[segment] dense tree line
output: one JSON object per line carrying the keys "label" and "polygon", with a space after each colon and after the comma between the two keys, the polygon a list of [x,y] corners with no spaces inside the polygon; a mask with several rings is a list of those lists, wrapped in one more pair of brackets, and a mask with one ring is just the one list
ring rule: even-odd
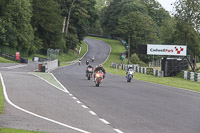
{"label": "dense tree line", "polygon": [[[95,0],[33,0],[0,0],[0,45],[3,46],[14,48],[18,51],[25,52],[27,55],[35,52],[41,50],[46,51],[47,48],[59,49],[64,52],[66,52],[70,49],[74,49],[80,42],[88,33],[89,27],[95,24],[95,22],[98,17],[95,6],[96,2]],[[70,16],[68,15],[70,11]],[[66,25],[68,27],[66,30]],[[68,25],[66,24],[68,21]]]}
{"label": "dense tree line", "polygon": [[[193,56],[200,56],[200,35],[199,37],[200,31],[199,27],[200,21],[200,5],[199,0],[178,0],[174,3],[175,11],[173,15],[171,15],[155,0],[112,0],[109,6],[104,7],[101,11],[100,14],[101,25],[103,30],[103,34],[107,36],[115,36],[123,38],[127,41],[128,39],[128,35],[130,35],[131,41],[131,54],[137,53],[137,49],[138,45],[143,44],[170,44],[187,45],[189,54]],[[142,61],[149,61],[148,57],[144,57]]]}

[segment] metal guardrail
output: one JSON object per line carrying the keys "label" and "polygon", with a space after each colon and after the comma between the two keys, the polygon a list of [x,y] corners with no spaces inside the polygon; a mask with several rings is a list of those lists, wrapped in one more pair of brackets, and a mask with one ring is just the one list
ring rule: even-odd
{"label": "metal guardrail", "polygon": [[[133,68],[135,72],[138,72],[144,74],[153,75],[159,77],[164,77],[164,72],[163,71],[151,68],[141,67],[137,64],[133,64]],[[122,64],[124,65],[116,63],[112,63],[111,66],[112,67],[117,69],[121,69],[120,68],[124,70],[127,70],[128,66],[129,65],[126,65]]]}

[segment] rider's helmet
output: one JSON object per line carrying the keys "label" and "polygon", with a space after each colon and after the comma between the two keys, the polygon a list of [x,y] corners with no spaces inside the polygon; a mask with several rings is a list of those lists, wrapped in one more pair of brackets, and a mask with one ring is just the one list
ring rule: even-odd
{"label": "rider's helmet", "polygon": [[133,65],[128,65],[128,68],[133,68]]}
{"label": "rider's helmet", "polygon": [[99,67],[102,67],[102,64],[100,64]]}

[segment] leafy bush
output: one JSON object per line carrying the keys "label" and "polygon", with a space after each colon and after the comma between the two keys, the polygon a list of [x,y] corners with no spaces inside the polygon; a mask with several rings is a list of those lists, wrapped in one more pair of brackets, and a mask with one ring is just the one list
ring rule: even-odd
{"label": "leafy bush", "polygon": [[141,66],[147,66],[144,62],[140,60],[137,54],[132,54],[131,57],[130,62],[131,60],[131,63],[135,64],[139,64]]}

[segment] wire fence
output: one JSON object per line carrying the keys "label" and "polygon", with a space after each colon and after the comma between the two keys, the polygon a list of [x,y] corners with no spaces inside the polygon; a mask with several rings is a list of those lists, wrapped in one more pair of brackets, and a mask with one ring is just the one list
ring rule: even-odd
{"label": "wire fence", "polygon": [[47,59],[51,61],[58,59],[59,55],[60,49],[50,49],[50,47],[47,51]]}

